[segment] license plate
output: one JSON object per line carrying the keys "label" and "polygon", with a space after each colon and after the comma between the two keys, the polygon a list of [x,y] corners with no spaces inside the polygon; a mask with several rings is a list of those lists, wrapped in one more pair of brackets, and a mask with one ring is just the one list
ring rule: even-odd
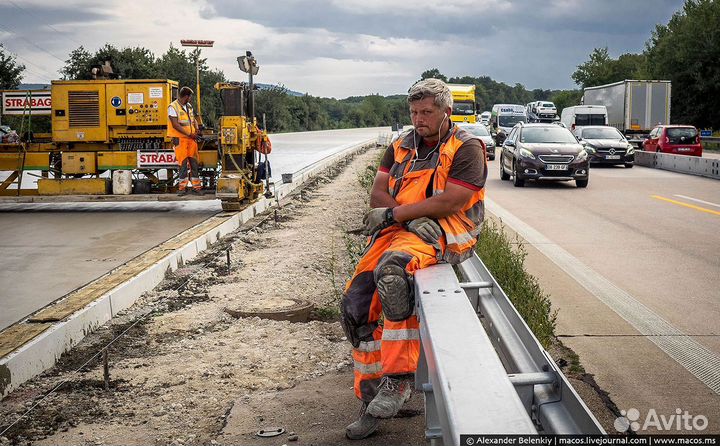
{"label": "license plate", "polygon": [[680,152],[688,152],[693,150],[690,148],[678,148],[677,150]]}
{"label": "license plate", "polygon": [[563,164],[549,164],[546,166],[546,170],[556,170],[563,171],[568,169],[568,166]]}
{"label": "license plate", "polygon": [[621,156],[619,155],[606,155],[606,157],[604,158],[611,160],[616,160],[621,158]]}

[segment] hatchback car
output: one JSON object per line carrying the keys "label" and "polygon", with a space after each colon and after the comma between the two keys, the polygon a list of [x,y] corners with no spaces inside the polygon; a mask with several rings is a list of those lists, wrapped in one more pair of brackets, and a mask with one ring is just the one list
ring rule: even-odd
{"label": "hatchback car", "polygon": [[587,187],[589,179],[589,158],[588,153],[567,128],[554,124],[518,124],[512,130],[504,142],[500,156],[500,180],[509,180],[512,176],[515,187],[523,187],[526,180],[538,180],[575,181],[577,186],[581,188]]}
{"label": "hatchback car", "polygon": [[487,157],[490,161],[495,159],[495,142],[492,137],[488,130],[484,125],[480,124],[458,124],[459,127],[462,128],[482,140],[486,147]]}
{"label": "hatchback car", "polygon": [[578,139],[590,156],[590,164],[608,164],[613,165],[622,164],[627,168],[632,168],[634,163],[634,147],[616,127],[605,126],[585,126],[580,129],[577,134]]}
{"label": "hatchback car", "polygon": [[655,127],[650,133],[649,138],[642,143],[643,150],[647,151],[681,155],[702,156],[702,148],[699,131],[695,127],[686,125],[663,125]]}

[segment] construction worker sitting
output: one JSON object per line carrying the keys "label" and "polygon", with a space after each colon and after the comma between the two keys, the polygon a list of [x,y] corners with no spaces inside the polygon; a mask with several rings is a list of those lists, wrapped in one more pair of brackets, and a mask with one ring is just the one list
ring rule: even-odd
{"label": "construction worker sitting", "polygon": [[413,291],[413,272],[442,261],[455,264],[471,257],[484,215],[484,187],[487,174],[485,148],[480,140],[451,122],[452,96],[446,84],[438,79],[425,79],[412,86],[407,97],[414,130],[405,133],[387,148],[375,177],[370,200],[371,209],[364,217],[366,234],[371,236],[353,276],[346,286],[342,303],[342,322],[345,332],[353,347],[355,395],[363,402],[359,419],[346,427],[346,436],[351,439],[362,439],[373,433],[382,419],[393,418],[409,398],[420,352],[419,325],[415,310]]}
{"label": "construction worker sitting", "polygon": [[198,126],[190,100],[194,91],[185,85],[179,91],[178,99],[172,102],[168,108],[168,121],[167,130],[168,136],[172,138],[176,159],[180,167],[179,172],[178,196],[187,195],[187,188],[189,181],[192,185],[192,192],[202,196],[202,185],[199,177],[198,150],[196,139],[198,135]]}

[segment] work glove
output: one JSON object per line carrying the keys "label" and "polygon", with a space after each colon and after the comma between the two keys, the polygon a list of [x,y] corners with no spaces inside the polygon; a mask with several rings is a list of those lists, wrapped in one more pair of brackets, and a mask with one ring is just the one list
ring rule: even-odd
{"label": "work glove", "polygon": [[427,217],[422,217],[409,221],[406,226],[408,230],[418,236],[426,243],[434,246],[439,243],[439,240],[442,235],[441,226],[433,220]]}
{"label": "work glove", "polygon": [[393,208],[382,207],[371,209],[364,217],[363,222],[365,226],[365,235],[371,235],[396,223],[393,214]]}

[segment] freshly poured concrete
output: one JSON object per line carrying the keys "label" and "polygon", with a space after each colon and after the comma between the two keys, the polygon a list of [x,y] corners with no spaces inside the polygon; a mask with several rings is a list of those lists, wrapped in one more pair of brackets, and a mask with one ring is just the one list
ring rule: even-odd
{"label": "freshly poured concrete", "polygon": [[[220,202],[216,200],[158,203],[106,203],[0,204],[0,219],[3,229],[0,233],[0,293],[0,329],[6,328],[39,309],[171,237],[221,211]],[[282,173],[293,173],[344,148],[388,132],[389,128],[374,128],[271,135],[274,150],[270,157],[273,168],[273,177],[279,180]]]}

